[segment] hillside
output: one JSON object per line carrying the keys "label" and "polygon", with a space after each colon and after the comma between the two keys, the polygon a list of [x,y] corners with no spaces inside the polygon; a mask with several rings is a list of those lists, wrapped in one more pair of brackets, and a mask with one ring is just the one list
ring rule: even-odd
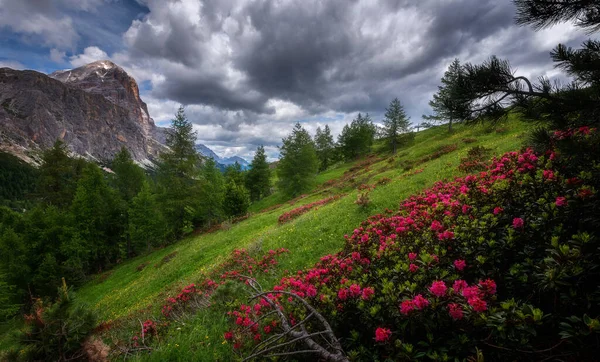
{"label": "hillside", "polygon": [[[128,341],[139,329],[139,321],[159,316],[163,301],[186,285],[196,283],[226,260],[234,249],[247,248],[254,256],[272,249],[284,248],[290,250],[278,258],[279,264],[266,275],[257,279],[265,286],[272,286],[288,271],[293,271],[314,265],[322,255],[339,251],[344,244],[344,237],[369,216],[382,212],[387,208],[395,209],[400,201],[440,180],[460,174],[457,168],[461,159],[472,146],[484,146],[491,149],[494,155],[520,149],[527,126],[519,121],[512,121],[494,128],[459,125],[451,136],[444,127],[437,127],[418,133],[413,144],[399,150],[395,156],[378,155],[349,164],[339,164],[318,176],[319,185],[313,192],[295,200],[285,201],[277,192],[253,206],[250,218],[233,225],[224,225],[219,231],[189,237],[174,245],[128,261],[112,270],[98,276],[78,291],[79,302],[86,304],[98,313],[108,327],[102,334],[106,341]],[[155,349],[150,355],[140,354],[138,358],[147,360],[231,360],[232,348],[223,341],[223,333],[227,328],[227,317],[221,309],[209,308],[184,321],[171,323],[168,334],[151,346]],[[309,212],[285,224],[278,224],[278,218],[284,213],[333,195],[343,196],[337,201],[314,208]],[[371,202],[365,209],[355,204],[361,184],[378,184],[369,195]],[[6,335],[0,338],[0,347],[11,345]]]}

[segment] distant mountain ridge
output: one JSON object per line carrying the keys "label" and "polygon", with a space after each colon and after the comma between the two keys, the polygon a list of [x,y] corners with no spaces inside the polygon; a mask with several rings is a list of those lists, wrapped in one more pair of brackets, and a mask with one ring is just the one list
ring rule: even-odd
{"label": "distant mountain ridge", "polygon": [[149,114],[146,103],[142,101],[136,81],[117,65],[109,61],[103,60],[70,70],[58,71],[49,75],[29,70],[21,71],[0,67],[0,150],[11,153],[29,162],[35,162],[31,155],[36,151],[50,147],[58,139],[64,141],[72,153],[99,161],[109,161],[124,146],[129,150],[134,160],[141,164],[150,166],[159,153],[165,149],[165,129],[156,126]]}
{"label": "distant mountain ridge", "polygon": [[203,144],[196,144],[196,150],[203,156],[212,158],[218,165],[220,169],[224,170],[227,166],[235,164],[237,162],[242,168],[244,170],[248,169],[250,165],[246,160],[238,156],[234,156],[226,158],[223,158],[219,156],[212,150],[208,147]]}

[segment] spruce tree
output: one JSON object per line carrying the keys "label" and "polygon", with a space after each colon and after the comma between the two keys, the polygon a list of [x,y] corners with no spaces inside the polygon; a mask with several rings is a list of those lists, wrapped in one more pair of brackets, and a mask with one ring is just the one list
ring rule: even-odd
{"label": "spruce tree", "polygon": [[126,251],[121,239],[124,234],[125,226],[125,220],[120,216],[125,212],[119,202],[114,190],[109,187],[100,168],[94,164],[88,163],[84,169],[77,185],[77,189],[72,206],[72,212],[74,217],[76,229],[81,239],[89,251],[90,255],[90,265],[95,271],[119,259]]}
{"label": "spruce tree", "polygon": [[433,95],[433,99],[428,103],[433,110],[434,115],[424,115],[423,119],[439,122],[448,122],[448,131],[452,133],[452,128],[453,122],[461,120],[461,116],[464,114],[464,110],[470,105],[468,101],[461,100],[458,88],[457,87],[463,74],[463,70],[459,60],[456,58],[450,65],[441,80],[441,84],[438,88],[438,92]]}
{"label": "spruce tree", "polygon": [[280,148],[280,160],[277,167],[277,172],[279,179],[278,186],[282,193],[290,197],[299,195],[311,189],[313,185],[318,169],[319,164],[314,143],[309,133],[297,122],[290,135],[282,140],[283,144]]}
{"label": "spruce tree", "polygon": [[246,214],[250,204],[250,197],[248,192],[243,185],[239,185],[232,179],[226,184],[224,199],[223,204],[223,208],[226,215],[230,217],[236,217],[241,216]]}
{"label": "spruce tree", "polygon": [[240,185],[246,184],[245,183],[246,172],[242,170],[242,168],[240,164],[236,161],[234,164],[228,165],[225,169],[224,174],[226,181],[226,182],[233,181],[237,184]]}
{"label": "spruce tree", "polygon": [[132,249],[137,255],[144,250],[149,250],[153,247],[160,246],[165,240],[165,236],[167,228],[165,220],[156,201],[156,197],[152,192],[149,183],[144,180],[140,191],[132,200],[128,212],[128,234],[131,241]]}
{"label": "spruce tree", "polygon": [[331,164],[334,158],[334,154],[335,146],[332,134],[328,125],[326,125],[322,131],[320,127],[317,128],[315,136],[315,142],[317,153],[320,163],[319,171],[325,171]]}
{"label": "spruce tree", "polygon": [[250,193],[251,200],[256,201],[270,194],[271,183],[270,179],[271,173],[264,148],[262,145],[258,147],[250,166],[250,168],[247,172],[246,181],[246,186]]}
{"label": "spruce tree", "polygon": [[139,166],[135,164],[128,150],[123,146],[115,156],[111,164],[111,168],[114,173],[113,182],[121,197],[125,201],[129,203],[140,191],[145,178],[144,170]]}
{"label": "spruce tree", "polygon": [[159,203],[170,226],[170,239],[176,239],[193,230],[199,200],[200,188],[198,177],[201,160],[199,155],[195,148],[196,134],[193,130],[193,125],[186,117],[183,107],[180,107],[168,131],[166,141],[169,151],[162,153],[159,158],[158,176],[159,194]]}
{"label": "spruce tree", "polygon": [[341,133],[338,137],[338,143],[342,156],[348,161],[367,154],[371,149],[376,133],[376,129],[369,115],[362,116],[360,112],[350,125],[345,125]]}
{"label": "spruce tree", "polygon": [[201,190],[199,209],[199,219],[202,224],[209,225],[221,221],[223,217],[223,201],[225,189],[225,178],[221,171],[218,168],[215,160],[211,158],[206,158],[200,172],[201,180]]}
{"label": "spruce tree", "polygon": [[81,173],[82,169],[86,162],[81,159],[73,159],[69,157],[67,147],[62,141],[57,140],[51,148],[43,151],[41,155],[42,163],[40,167],[40,174],[36,190],[36,196],[44,203],[50,205],[54,205],[62,208],[66,208],[71,205],[76,189],[76,185]]}
{"label": "spruce tree", "polygon": [[410,132],[410,123],[409,118],[406,113],[398,98],[394,98],[386,110],[383,121],[384,125],[383,132],[383,136],[389,143],[393,153],[396,153],[397,147],[401,140],[402,135]]}

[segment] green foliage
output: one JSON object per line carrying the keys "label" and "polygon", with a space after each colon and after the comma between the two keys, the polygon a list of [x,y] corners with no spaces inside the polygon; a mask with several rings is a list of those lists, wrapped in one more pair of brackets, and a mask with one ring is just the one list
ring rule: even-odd
{"label": "green foliage", "polygon": [[156,201],[156,197],[152,192],[148,182],[144,182],[140,191],[133,199],[129,208],[128,213],[129,224],[128,225],[128,235],[130,239],[133,251],[138,254],[144,250],[148,251],[153,247],[159,247],[166,239],[167,226],[163,215],[160,211]]}
{"label": "green foliage", "polygon": [[398,145],[402,143],[403,139],[408,141],[410,130],[410,117],[408,117],[398,98],[394,98],[386,110],[383,121],[384,125],[383,130],[383,138],[387,140],[393,153],[396,153]]}
{"label": "green foliage", "polygon": [[200,197],[198,210],[200,223],[207,225],[218,222],[223,219],[223,202],[225,190],[225,178],[218,168],[215,161],[211,158],[207,158],[204,163],[201,169],[201,197]]}
{"label": "green foliage", "polygon": [[82,347],[84,340],[91,334],[96,322],[96,315],[84,305],[75,303],[74,294],[63,285],[59,292],[59,296],[53,304],[45,305],[40,299],[34,304],[32,314],[26,317],[28,325],[20,337],[20,343],[24,348],[25,354],[18,357],[23,360],[48,361],[59,361],[80,360],[84,359],[85,353]]}
{"label": "green foliage", "polygon": [[322,131],[320,127],[317,127],[314,141],[315,141],[316,150],[320,163],[319,170],[322,171],[327,169],[332,163],[335,158],[335,144],[329,127],[330,126],[326,125]]}
{"label": "green foliage", "polygon": [[227,166],[224,171],[224,175],[227,183],[228,182],[232,181],[237,184],[241,185],[245,184],[245,180],[246,174],[242,169],[241,165],[237,162],[233,163],[235,164],[229,165]]}
{"label": "green foliage", "polygon": [[15,303],[16,296],[15,293],[15,285],[9,285],[6,280],[6,274],[0,274],[0,323],[13,316],[14,316],[19,309],[19,305]]}
{"label": "green foliage", "polygon": [[463,76],[463,68],[461,67],[459,59],[456,58],[450,65],[441,80],[441,84],[438,88],[438,92],[433,95],[433,99],[429,103],[434,113],[433,115],[423,116],[424,119],[439,122],[448,122],[448,127],[451,133],[453,121],[460,121],[463,115],[465,107],[468,107],[469,102],[467,102],[460,96],[458,86]]}
{"label": "green foliage", "polygon": [[175,117],[172,121],[171,127],[167,132],[166,144],[171,151],[160,154],[160,164],[159,169],[162,174],[166,176],[185,178],[191,178],[195,176],[201,158],[195,148],[196,137],[197,135],[193,128],[192,123],[186,118],[183,106],[178,109]]}
{"label": "green foliage", "polygon": [[246,180],[246,187],[250,193],[251,201],[257,201],[267,196],[271,193],[271,171],[268,164],[264,148],[262,145],[258,147],[254,157],[250,165],[250,169],[247,171]]}
{"label": "green foliage", "polygon": [[[312,269],[288,273],[270,290],[290,292],[303,297],[327,319],[346,352],[357,360],[469,360],[476,352],[490,360],[549,360],[568,356],[574,360],[594,360],[600,351],[599,332],[600,296],[598,292],[600,249],[600,226],[596,216],[600,209],[597,192],[600,187],[600,136],[595,129],[584,128],[553,133],[554,148],[536,156],[530,149],[508,153],[494,160],[485,172],[436,183],[433,187],[401,201],[398,211],[390,210],[370,217],[345,236],[345,245],[340,253],[323,256]],[[240,308],[241,327],[234,326],[229,338],[247,352],[271,336],[272,328],[264,329],[271,321],[269,308],[249,304]],[[302,305],[274,292],[278,308],[297,321],[307,316]],[[313,319],[302,323],[309,333],[319,331]],[[257,321],[259,325],[251,334],[245,326]],[[580,144],[576,153],[570,146],[571,142]]]}
{"label": "green foliage", "polygon": [[160,188],[158,200],[168,225],[170,226],[169,238],[174,240],[192,231],[197,214],[198,200],[201,189],[198,177],[200,162],[200,157],[195,148],[196,134],[193,130],[192,123],[186,118],[183,107],[180,107],[168,133],[167,144],[170,150],[160,155],[157,180]]}
{"label": "green foliage", "polygon": [[342,157],[346,160],[352,160],[360,156],[364,156],[370,151],[374,141],[376,129],[367,113],[364,117],[359,113],[356,119],[353,120],[350,125],[345,125],[341,133],[338,137],[338,145]]}
{"label": "green foliage", "polygon": [[124,242],[122,238],[126,227],[126,220],[121,216],[126,213],[114,190],[110,188],[100,168],[94,164],[88,164],[83,170],[72,205],[72,209],[76,230],[81,242],[78,254],[86,249],[90,259],[82,258],[81,262],[85,269],[99,270],[115,262],[119,258],[125,254]]}
{"label": "green foliage", "polygon": [[40,176],[37,183],[36,194],[42,202],[49,205],[54,205],[63,208],[69,207],[74,197],[78,180],[86,161],[79,159],[73,159],[69,157],[66,145],[62,141],[57,140],[52,148],[43,151],[41,156],[42,160],[42,164],[40,167]]}
{"label": "green foliage", "polygon": [[[462,119],[482,121],[503,119],[510,113],[518,112],[527,119],[548,124],[553,129],[565,129],[575,127],[597,125],[600,108],[600,68],[597,63],[600,53],[600,41],[593,39],[584,42],[580,49],[575,49],[559,44],[550,54],[557,68],[562,69],[573,78],[572,82],[565,85],[553,83],[547,78],[543,77],[536,81],[516,75],[508,60],[503,60],[493,56],[481,64],[465,64],[461,72],[461,77],[452,82],[453,95],[451,105]],[[532,25],[536,30],[564,21],[574,21],[576,25],[594,32],[600,30],[600,20],[597,3],[592,1],[566,1],[562,2],[546,1],[517,0],[517,22]]]}
{"label": "green foliage", "polygon": [[223,209],[225,213],[228,217],[235,217],[245,215],[250,205],[250,197],[248,192],[244,186],[236,184],[234,180],[230,180],[227,184],[225,189],[225,193],[223,203]]}
{"label": "green foliage", "polygon": [[124,201],[129,202],[140,192],[145,176],[143,169],[134,163],[128,150],[124,146],[111,162],[111,168],[114,173],[113,182],[121,197]]}
{"label": "green foliage", "polygon": [[22,209],[27,207],[29,203],[26,199],[35,189],[38,176],[38,170],[22,161],[16,157],[7,153],[0,152],[0,205],[10,206],[14,208]]}
{"label": "green foliage", "polygon": [[282,140],[283,144],[280,148],[280,160],[277,167],[277,172],[279,179],[278,185],[281,192],[288,196],[293,197],[309,190],[313,185],[319,164],[314,143],[308,132],[298,123],[297,123],[289,136]]}

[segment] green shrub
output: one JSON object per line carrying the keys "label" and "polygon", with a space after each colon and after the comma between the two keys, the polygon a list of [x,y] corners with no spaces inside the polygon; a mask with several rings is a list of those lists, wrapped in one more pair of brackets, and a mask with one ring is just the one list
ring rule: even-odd
{"label": "green shrub", "polygon": [[[304,298],[328,320],[344,349],[353,360],[376,361],[428,359],[437,360],[557,360],[595,360],[600,353],[600,295],[598,291],[600,276],[600,224],[597,220],[600,209],[597,191],[600,186],[600,137],[596,131],[585,128],[554,134],[554,148],[539,156],[531,150],[508,153],[497,159],[483,172],[446,182],[439,182],[430,189],[401,202],[399,211],[372,216],[347,236],[344,250],[338,254],[324,256],[314,268],[290,274],[282,279],[272,294],[291,321],[303,321],[304,329],[315,331],[312,320],[304,321],[306,315],[302,306],[277,291],[288,291]],[[268,305],[259,299],[256,305],[242,305],[233,315],[236,324],[226,336],[246,352],[281,330]],[[575,153],[563,147],[574,142],[579,146]]]}
{"label": "green shrub", "polygon": [[30,361],[63,361],[84,359],[85,353],[83,343],[95,327],[96,317],[86,306],[74,303],[75,296],[66,286],[63,279],[63,285],[59,292],[59,296],[53,304],[46,304],[39,300],[34,304],[31,314],[26,316],[27,327],[20,336],[19,340],[25,351],[20,357]]}

